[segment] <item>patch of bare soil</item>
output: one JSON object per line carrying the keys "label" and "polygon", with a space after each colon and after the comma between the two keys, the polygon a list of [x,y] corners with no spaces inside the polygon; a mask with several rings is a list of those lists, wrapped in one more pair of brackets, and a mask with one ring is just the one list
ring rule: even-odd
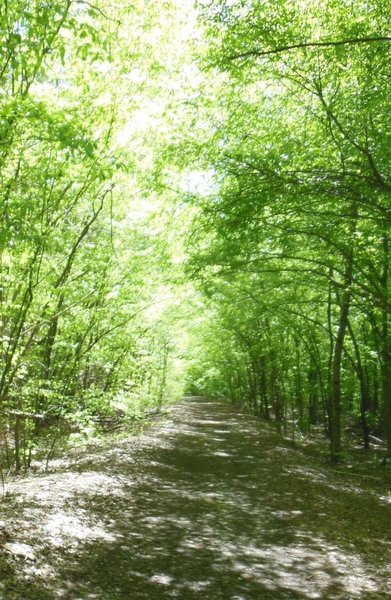
{"label": "patch of bare soil", "polygon": [[191,399],[172,408],[168,419],[149,430],[146,434],[105,445],[52,472],[15,479],[9,482],[1,506],[0,539],[0,598],[7,600],[41,600],[61,598],[69,600],[210,599],[216,600],[285,599],[364,600],[391,598],[389,577],[391,562],[391,494],[388,470],[355,470],[347,465],[333,468],[313,455],[285,442],[269,428],[219,402]]}

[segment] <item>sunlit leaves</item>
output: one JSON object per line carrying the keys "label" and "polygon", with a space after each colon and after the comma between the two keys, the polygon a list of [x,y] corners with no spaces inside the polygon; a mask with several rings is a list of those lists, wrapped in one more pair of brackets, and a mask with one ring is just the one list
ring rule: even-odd
{"label": "sunlit leaves", "polygon": [[[151,168],[161,139],[159,127],[166,136],[169,130],[161,119],[173,92],[182,86],[168,79],[181,71],[186,19],[175,3],[164,3],[164,11],[154,5],[102,2],[95,4],[62,0],[45,3],[39,1],[4,4],[0,7],[0,91],[3,100],[0,115],[1,145],[0,149],[1,211],[1,265],[0,269],[1,343],[0,397],[7,410],[17,406],[20,411],[68,416],[72,410],[85,418],[89,411],[106,411],[119,393],[126,409],[141,411],[143,406],[163,401],[168,393],[177,394],[170,375],[178,366],[167,354],[175,351],[176,325],[171,326],[170,304],[178,302],[172,288],[179,267],[172,267],[172,257],[182,244],[177,242],[162,198],[158,197]],[[21,465],[20,451],[28,463],[29,437],[34,436],[34,427],[25,427],[26,438],[15,448],[16,467]]]}
{"label": "sunlit leaves", "polygon": [[[228,1],[197,3],[210,42],[205,72],[223,74],[214,106],[203,104],[204,114],[219,125],[204,146],[194,143],[194,160],[216,171],[217,190],[205,197],[195,194],[191,202],[198,208],[189,245],[188,271],[215,305],[221,326],[231,334],[222,340],[228,356],[231,344],[243,353],[241,361],[221,364],[220,380],[234,378],[229,395],[246,398],[255,409],[268,414],[267,401],[278,421],[281,410],[298,410],[303,423],[303,397],[307,397],[311,419],[313,398],[305,382],[309,377],[332,430],[334,419],[327,394],[343,382],[342,406],[347,410],[343,394],[354,394],[365,435],[367,414],[376,412],[376,365],[363,374],[362,363],[367,361],[366,345],[388,348],[388,321],[390,312],[388,231],[389,225],[389,132],[386,125],[389,111],[389,85],[383,75],[390,67],[389,19],[380,3],[370,5],[329,0],[319,3],[292,0],[280,3]],[[349,337],[345,342],[343,359],[335,349],[343,343],[349,310]],[[387,381],[382,377],[383,408],[390,404]]]}

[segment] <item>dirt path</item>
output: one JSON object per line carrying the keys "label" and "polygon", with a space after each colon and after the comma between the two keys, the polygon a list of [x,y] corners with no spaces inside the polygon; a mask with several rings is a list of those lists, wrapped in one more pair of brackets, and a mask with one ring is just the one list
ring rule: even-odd
{"label": "dirt path", "polygon": [[260,427],[247,416],[237,414],[222,403],[193,399],[173,408],[167,421],[140,438],[122,442],[96,456],[91,456],[64,471],[17,481],[10,486],[10,497],[3,500],[0,533],[3,555],[0,565],[0,597],[9,600],[62,598],[71,600],[155,600],[164,598],[226,600],[311,599],[383,599],[391,596],[389,581],[391,558],[391,496],[385,482],[369,483],[356,476],[343,475],[283,443],[277,435]]}

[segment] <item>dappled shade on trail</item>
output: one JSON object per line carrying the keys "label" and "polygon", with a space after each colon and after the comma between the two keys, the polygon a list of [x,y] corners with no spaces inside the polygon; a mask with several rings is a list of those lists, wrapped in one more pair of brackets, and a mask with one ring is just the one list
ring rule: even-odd
{"label": "dappled shade on trail", "polygon": [[[30,516],[36,536],[46,540],[46,552],[35,549],[36,560],[29,576],[42,590],[42,598],[121,600],[161,599],[165,598],[226,600],[323,598],[327,599],[384,598],[391,590],[386,588],[390,543],[388,531],[390,508],[386,498],[343,477],[329,466],[321,470],[315,461],[298,450],[286,445],[276,433],[223,403],[192,398],[171,409],[170,417],[137,440],[122,442],[90,461],[73,467],[74,473],[65,472],[48,475],[23,492],[24,525]],[[40,598],[26,587],[25,596],[8,593],[7,598]]]}

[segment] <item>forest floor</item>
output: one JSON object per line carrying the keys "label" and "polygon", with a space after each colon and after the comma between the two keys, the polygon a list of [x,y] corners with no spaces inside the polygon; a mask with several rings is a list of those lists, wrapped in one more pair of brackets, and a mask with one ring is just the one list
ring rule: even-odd
{"label": "forest floor", "polygon": [[156,600],[164,598],[226,600],[311,599],[342,600],[391,598],[391,485],[389,469],[344,465],[333,467],[315,453],[293,446],[268,427],[222,403],[193,398],[172,407],[166,418],[139,436],[108,443],[61,465],[53,463],[51,471],[13,479],[7,482],[6,495],[0,502],[0,598],[6,600],[44,600],[60,598],[71,600]]}

